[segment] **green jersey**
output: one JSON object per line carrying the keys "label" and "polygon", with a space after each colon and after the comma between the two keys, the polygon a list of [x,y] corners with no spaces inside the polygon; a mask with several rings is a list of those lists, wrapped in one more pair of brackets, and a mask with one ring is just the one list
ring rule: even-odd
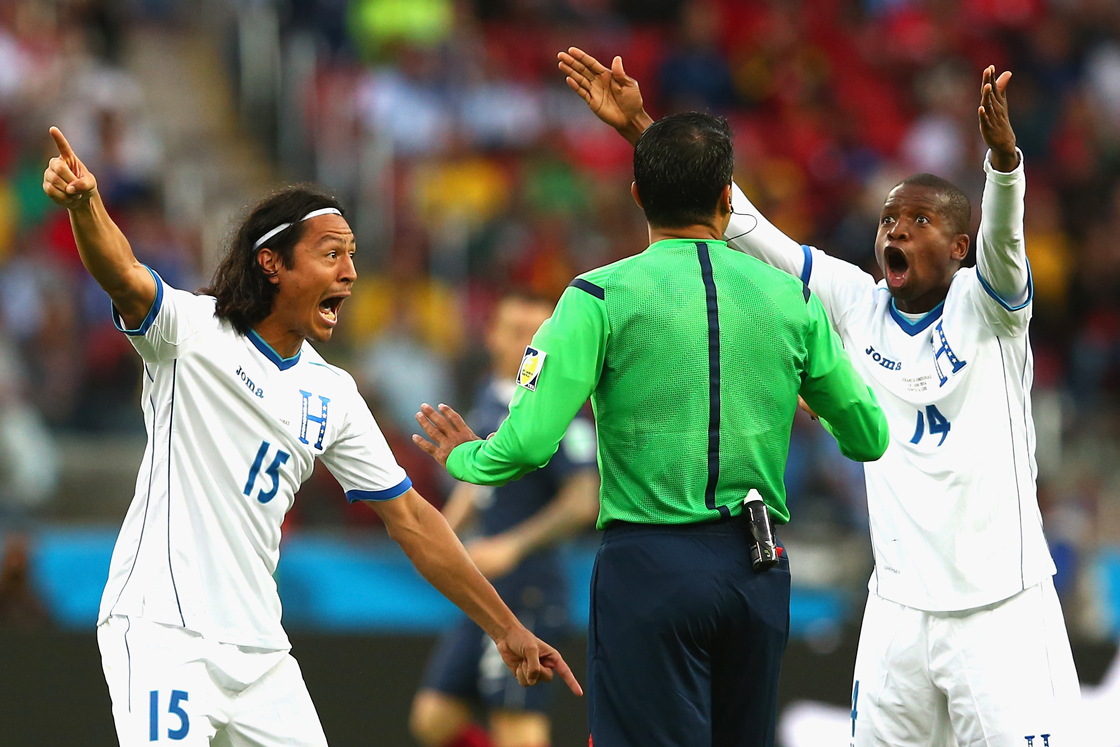
{"label": "green jersey", "polygon": [[542,325],[526,352],[509,416],[491,439],[458,445],[446,462],[452,477],[477,484],[502,485],[548,463],[575,414],[590,396],[597,424],[601,491],[599,529],[616,520],[655,524],[696,523],[738,514],[748,490],[757,489],[777,522],[788,521],[783,477],[798,394],[825,420],[846,456],[863,462],[878,459],[888,447],[887,424],[874,396],[852,366],[818,299],[798,279],[729,248],[725,242],[676,239],[657,242],[640,254],[581,275],[564,292],[551,318]]}

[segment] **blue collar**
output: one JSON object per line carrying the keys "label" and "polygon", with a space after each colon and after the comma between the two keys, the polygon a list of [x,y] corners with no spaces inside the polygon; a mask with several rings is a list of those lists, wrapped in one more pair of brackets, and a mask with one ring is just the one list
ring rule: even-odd
{"label": "blue collar", "polygon": [[889,304],[889,311],[891,316],[905,333],[910,336],[914,336],[925,330],[939,318],[941,317],[944,309],[944,300],[917,321],[912,322],[901,314],[897,309],[893,297]]}
{"label": "blue collar", "polygon": [[286,370],[294,366],[299,362],[302,349],[293,356],[289,358],[282,358],[255,330],[250,329],[247,336],[254,346],[269,360],[273,363],[281,370]]}

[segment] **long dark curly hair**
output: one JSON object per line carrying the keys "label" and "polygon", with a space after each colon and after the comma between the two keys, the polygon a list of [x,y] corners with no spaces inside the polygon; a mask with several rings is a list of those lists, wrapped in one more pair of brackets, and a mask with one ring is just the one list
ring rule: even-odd
{"label": "long dark curly hair", "polygon": [[251,209],[234,234],[227,252],[215,272],[210,285],[203,293],[217,297],[215,315],[220,319],[228,320],[237,331],[244,334],[271,313],[273,300],[278,290],[258,261],[259,249],[253,246],[267,232],[285,223],[293,224],[269,239],[266,246],[277,254],[284,267],[291,268],[294,248],[303,236],[305,228],[301,219],[309,213],[322,208],[334,208],[344,212],[340,203],[314,186],[301,184],[282,189],[269,195]]}

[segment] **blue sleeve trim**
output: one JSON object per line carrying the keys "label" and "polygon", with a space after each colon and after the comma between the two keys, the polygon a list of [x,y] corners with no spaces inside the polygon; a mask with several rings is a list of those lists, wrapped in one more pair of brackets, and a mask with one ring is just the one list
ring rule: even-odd
{"label": "blue sleeve trim", "polygon": [[156,296],[148,313],[138,328],[133,330],[126,329],[115,304],[111,307],[113,323],[118,330],[130,336],[144,336],[153,323],[162,306],[164,287],[162,280],[155,271],[145,265],[145,269],[149,271],[156,283]]}
{"label": "blue sleeve trim", "polygon": [[810,247],[806,245],[802,245],[802,249],[804,254],[803,269],[800,278],[803,283],[803,291],[806,304],[811,296],[809,285],[812,272],[813,261]]}
{"label": "blue sleeve trim", "polygon": [[1028,294],[1026,300],[1021,304],[1014,306],[1009,305],[1004,299],[1000,297],[982,276],[977,265],[976,274],[983,289],[1006,310],[1010,312],[1020,311],[1030,305],[1033,299],[1033,278],[1029,261],[1027,263],[1028,277],[1027,288]]}
{"label": "blue sleeve trim", "polygon": [[406,492],[414,486],[410,478],[406,476],[402,481],[395,486],[382,490],[365,491],[361,490],[355,490],[347,491],[345,495],[349,503],[366,500],[375,501],[381,501],[390,500],[398,497]]}
{"label": "blue sleeve trim", "polygon": [[601,300],[605,300],[605,289],[582,278],[575,278],[569,285],[569,287],[574,287],[584,291],[593,296]]}

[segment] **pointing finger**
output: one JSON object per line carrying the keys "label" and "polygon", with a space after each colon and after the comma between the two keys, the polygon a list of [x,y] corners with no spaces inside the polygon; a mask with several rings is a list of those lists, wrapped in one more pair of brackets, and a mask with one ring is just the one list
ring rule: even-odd
{"label": "pointing finger", "polygon": [[59,151],[60,155],[70,163],[76,162],[77,157],[67,140],[59,128],[52,126],[49,131]]}
{"label": "pointing finger", "polygon": [[560,676],[574,694],[578,696],[582,696],[583,692],[582,688],[569,666],[558,652],[552,650],[545,658],[545,663],[547,667]]}

